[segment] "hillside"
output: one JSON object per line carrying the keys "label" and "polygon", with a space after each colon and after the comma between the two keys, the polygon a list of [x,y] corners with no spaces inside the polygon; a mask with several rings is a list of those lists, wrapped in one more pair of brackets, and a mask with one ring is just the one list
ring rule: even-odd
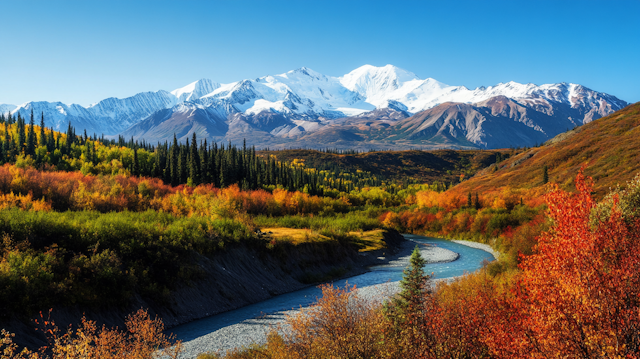
{"label": "hillside", "polygon": [[558,183],[564,190],[574,190],[574,179],[581,166],[586,165],[585,174],[594,178],[596,195],[600,197],[607,192],[609,188],[624,184],[635,176],[640,170],[640,103],[636,103],[603,118],[557,136],[542,146],[528,150],[501,163],[497,171],[490,167],[480,172],[472,178],[455,187],[454,191],[461,193],[474,192],[486,193],[499,191],[508,187],[513,188],[529,189],[541,186],[543,178],[543,166],[548,166],[549,182]]}
{"label": "hillside", "polygon": [[463,150],[459,151],[449,150],[422,151],[418,150],[396,151],[380,151],[351,154],[342,154],[311,150],[281,150],[279,151],[258,151],[259,156],[274,155],[280,161],[291,162],[295,159],[304,160],[305,166],[310,168],[325,169],[336,169],[352,172],[360,171],[369,172],[398,180],[412,179],[423,183],[437,181],[446,183],[458,181],[462,172],[468,177],[494,163],[498,154],[502,157],[506,156],[512,152],[511,150]]}

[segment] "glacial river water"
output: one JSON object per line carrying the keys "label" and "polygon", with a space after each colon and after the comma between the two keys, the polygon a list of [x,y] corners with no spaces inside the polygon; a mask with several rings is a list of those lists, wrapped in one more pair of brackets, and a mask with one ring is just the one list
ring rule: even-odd
{"label": "glacial river water", "polygon": [[[170,329],[182,342],[188,342],[224,328],[244,321],[248,319],[259,317],[265,314],[295,309],[311,305],[321,294],[321,290],[317,287],[310,287],[275,297],[265,301],[234,310],[198,320]],[[493,255],[485,251],[445,240],[413,235],[404,235],[407,239],[417,242],[424,243],[450,250],[460,254],[459,258],[453,262],[426,264],[425,273],[433,273],[435,279],[443,279],[462,275],[467,272],[472,272],[480,268],[484,260],[494,260]],[[372,267],[370,272],[334,282],[334,285],[342,287],[347,283],[362,288],[384,283],[399,281],[402,277],[403,266],[386,266]]]}

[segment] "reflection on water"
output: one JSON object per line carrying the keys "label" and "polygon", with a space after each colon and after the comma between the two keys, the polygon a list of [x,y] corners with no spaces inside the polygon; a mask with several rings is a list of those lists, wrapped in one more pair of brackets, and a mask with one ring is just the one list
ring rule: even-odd
{"label": "reflection on water", "polygon": [[[179,340],[188,341],[225,327],[234,324],[269,313],[293,309],[310,305],[321,295],[321,290],[316,287],[310,287],[293,292],[277,296],[268,300],[231,311],[194,321],[171,329]],[[435,279],[440,279],[463,275],[466,272],[472,272],[480,268],[483,261],[495,259],[490,253],[477,249],[444,240],[414,235],[404,235],[407,239],[440,247],[459,253],[460,257],[455,261],[447,263],[441,263],[427,264],[424,271],[429,274],[433,273]],[[399,281],[402,277],[403,267],[375,266],[371,272],[349,278],[345,280],[335,281],[334,285],[343,287],[347,282],[360,288],[387,282]]]}

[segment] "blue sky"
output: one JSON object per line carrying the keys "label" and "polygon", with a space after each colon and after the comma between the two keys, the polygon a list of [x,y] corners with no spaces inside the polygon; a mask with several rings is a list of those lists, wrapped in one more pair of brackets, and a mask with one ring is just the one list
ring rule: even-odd
{"label": "blue sky", "polygon": [[0,1],[0,45],[0,103],[18,104],[34,100],[58,101],[87,105],[108,97],[127,97],[143,91],[172,90],[204,77],[223,83],[283,72],[305,66],[327,75],[340,76],[364,64],[380,66],[392,64],[413,72],[422,78],[431,77],[450,85],[462,85],[472,88],[510,81],[536,83],[575,82],[596,90],[609,93],[629,102],[640,102],[640,1],[567,1],[477,1],[302,1],[13,1]]}

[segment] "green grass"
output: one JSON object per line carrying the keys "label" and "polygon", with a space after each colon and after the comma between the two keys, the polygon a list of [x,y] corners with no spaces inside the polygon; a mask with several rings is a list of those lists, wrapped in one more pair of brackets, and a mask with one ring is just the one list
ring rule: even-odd
{"label": "green grass", "polygon": [[253,222],[260,228],[274,228],[281,227],[301,229],[309,229],[317,231],[328,231],[342,233],[362,230],[366,231],[379,228],[381,226],[377,218],[372,218],[362,214],[362,212],[353,212],[338,216],[315,217],[307,216],[285,216],[281,217],[259,216],[254,217]]}
{"label": "green grass", "polygon": [[11,209],[0,211],[0,232],[3,236],[0,246],[0,313],[27,312],[61,304],[72,305],[78,304],[96,306],[125,304],[134,292],[155,300],[165,300],[177,283],[198,278],[200,268],[190,259],[193,253],[209,254],[224,248],[227,243],[243,241],[253,238],[251,229],[238,221],[227,219],[213,220],[203,217],[177,217],[161,212],[113,212],[104,214],[96,212],[32,212]]}

